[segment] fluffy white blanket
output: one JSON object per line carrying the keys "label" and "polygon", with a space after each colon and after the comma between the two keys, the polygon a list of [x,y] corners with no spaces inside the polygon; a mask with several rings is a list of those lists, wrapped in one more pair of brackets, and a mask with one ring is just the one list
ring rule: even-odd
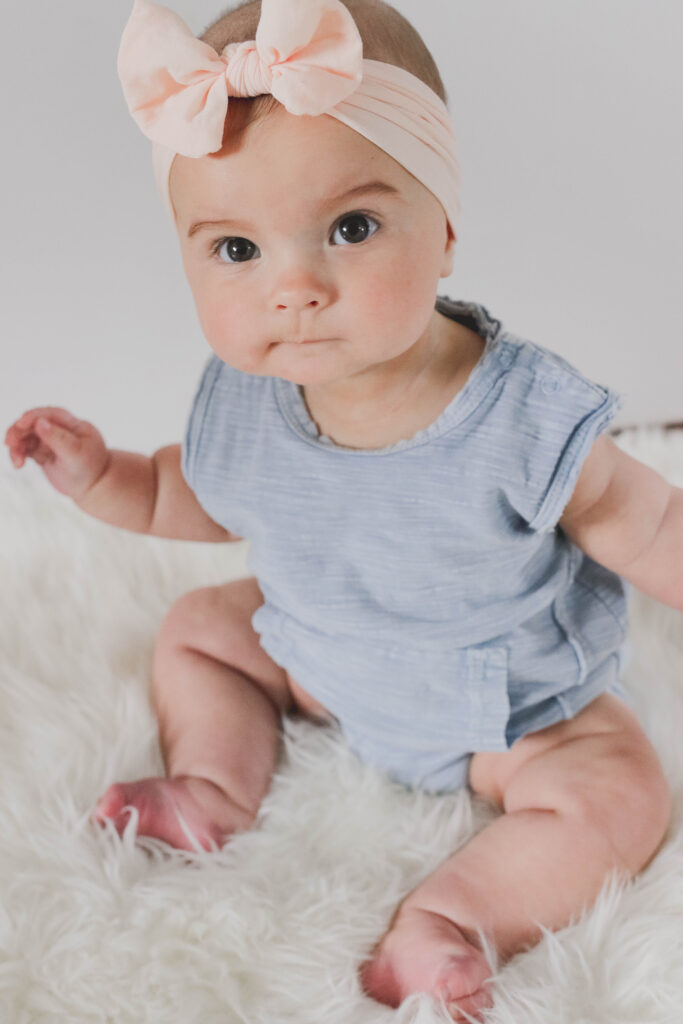
{"label": "fluffy white blanket", "polygon": [[[444,1018],[429,996],[413,996],[395,1012],[363,996],[355,969],[384,930],[398,901],[495,813],[491,807],[460,792],[443,797],[410,792],[356,761],[334,730],[295,720],[286,721],[283,759],[254,831],[239,835],[218,854],[182,854],[152,840],[136,842],[133,818],[123,839],[88,823],[93,804],[109,783],[163,772],[148,689],[154,637],[170,604],[187,589],[245,575],[245,546],[172,542],[130,534],[91,520],[49,486],[34,463],[19,472],[0,469],[0,630],[2,657],[0,680],[0,1020],[5,1024],[141,1024],[321,1024],[434,1024]],[[647,733],[658,749],[674,795],[674,814],[669,836],[657,857],[637,879],[623,886],[609,879],[592,911],[499,969],[493,1024],[681,1024],[683,1009],[683,616],[637,592],[632,601],[632,658],[625,680]],[[620,446],[683,485],[683,433],[644,428],[619,435]]]}

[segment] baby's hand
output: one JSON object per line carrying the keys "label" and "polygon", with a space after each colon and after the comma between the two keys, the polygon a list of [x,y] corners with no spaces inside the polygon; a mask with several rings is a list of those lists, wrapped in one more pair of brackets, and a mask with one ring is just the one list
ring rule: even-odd
{"label": "baby's hand", "polygon": [[103,473],[109,461],[109,452],[100,433],[92,424],[76,418],[66,410],[56,407],[39,407],[25,412],[10,426],[5,435],[5,441],[15,468],[21,468],[27,457],[33,458],[41,467],[48,480],[61,493],[78,501]]}

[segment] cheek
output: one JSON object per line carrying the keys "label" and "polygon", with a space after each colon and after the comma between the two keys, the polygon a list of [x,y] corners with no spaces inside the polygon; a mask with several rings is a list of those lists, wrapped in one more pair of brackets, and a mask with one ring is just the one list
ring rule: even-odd
{"label": "cheek", "polygon": [[198,318],[204,335],[211,345],[215,347],[214,343],[218,341],[225,326],[225,312],[222,306],[215,299],[207,289],[193,287],[190,281]]}
{"label": "cheek", "polygon": [[214,348],[225,328],[226,317],[225,302],[221,302],[219,298],[219,290],[213,285],[212,276],[198,268],[196,257],[192,254],[184,254],[184,265],[185,273],[193,298],[198,318],[203,332],[208,342]]}
{"label": "cheek", "polygon": [[[245,341],[243,325],[249,323],[249,319],[239,307],[241,303],[233,301],[226,301],[226,296],[212,288],[192,288],[197,313],[203,334],[210,345],[217,353],[226,352],[231,346]],[[234,324],[240,325],[239,331],[234,330]]]}
{"label": "cheek", "polygon": [[186,265],[186,275],[193,297],[196,310],[203,332],[210,343],[218,342],[226,332],[227,323],[234,323],[239,318],[239,311],[235,309],[236,304],[233,296],[228,297],[225,290],[217,283],[212,274],[197,272],[193,265]]}
{"label": "cheek", "polygon": [[219,357],[232,366],[247,373],[258,372],[264,353],[260,338],[252,334],[250,330],[255,321],[248,302],[244,298],[227,300],[225,294],[207,293],[199,295],[195,294],[195,303],[199,321],[205,338],[211,348]]}
{"label": "cheek", "polygon": [[203,334],[210,345],[216,352],[220,352],[225,346],[225,325],[223,320],[209,307],[198,308],[198,315]]}
{"label": "cheek", "polygon": [[357,310],[366,321],[372,321],[377,327],[391,325],[401,333],[413,331],[416,324],[422,325],[426,311],[432,311],[436,296],[436,282],[439,278],[438,269],[432,265],[427,257],[405,257],[401,256],[390,260],[384,259],[362,277],[355,292]]}

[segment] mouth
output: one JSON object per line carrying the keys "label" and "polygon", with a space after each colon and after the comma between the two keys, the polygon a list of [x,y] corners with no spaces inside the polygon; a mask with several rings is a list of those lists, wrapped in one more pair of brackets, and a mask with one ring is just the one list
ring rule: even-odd
{"label": "mouth", "polygon": [[282,339],[283,343],[298,345],[309,344],[315,344],[330,340],[332,339],[291,339],[293,340]]}

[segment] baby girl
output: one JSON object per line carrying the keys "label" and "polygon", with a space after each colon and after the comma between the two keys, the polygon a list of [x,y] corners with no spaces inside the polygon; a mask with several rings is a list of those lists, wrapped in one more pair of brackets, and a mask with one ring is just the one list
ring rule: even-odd
{"label": "baby girl", "polygon": [[152,688],[167,776],[111,785],[98,802],[95,819],[124,827],[131,806],[139,812],[139,832],[183,849],[210,849],[252,825],[278,762],[283,714],[336,726],[357,756],[406,786],[443,794],[464,785],[502,813],[407,895],[359,972],[366,993],[392,1007],[415,991],[441,998],[455,1020],[491,1005],[487,937],[504,961],[591,904],[612,869],[633,877],[652,859],[667,830],[671,801],[662,769],[621,684],[629,584],[683,610],[683,492],[619,449],[605,432],[619,405],[618,397],[542,346],[509,332],[482,304],[437,296],[438,282],[453,270],[458,179],[454,137],[441,78],[420,36],[400,14],[379,0],[253,0],[219,18],[198,41],[173,11],[137,0],[120,46],[119,71],[131,113],[152,142],[157,184],[177,230],[183,264],[210,349],[183,439],[148,456],[107,448],[97,428],[59,407],[31,408],[8,429],[5,441],[16,468],[32,457],[53,486],[87,513],[118,527],[161,537],[213,542],[249,539],[252,577],[188,592],[170,609],[155,644]]}

